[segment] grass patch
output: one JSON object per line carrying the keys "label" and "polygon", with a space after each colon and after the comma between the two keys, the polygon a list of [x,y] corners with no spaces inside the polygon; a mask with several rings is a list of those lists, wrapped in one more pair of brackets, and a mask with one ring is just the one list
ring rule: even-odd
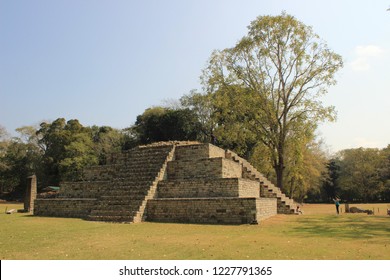
{"label": "grass patch", "polygon": [[0,204],[0,259],[57,259],[61,260],[72,259],[144,259],[148,260],[161,259],[273,259],[390,259],[390,217],[385,215],[386,205],[365,205],[367,210],[377,206],[384,210],[373,216],[362,214],[343,214],[336,217],[333,205],[304,205],[304,215],[277,215],[257,225],[240,225],[236,226],[224,225],[171,224],[157,223],[120,224],[84,221],[80,219],[40,217],[19,213],[8,215],[4,214],[5,207],[21,209],[22,205]]}

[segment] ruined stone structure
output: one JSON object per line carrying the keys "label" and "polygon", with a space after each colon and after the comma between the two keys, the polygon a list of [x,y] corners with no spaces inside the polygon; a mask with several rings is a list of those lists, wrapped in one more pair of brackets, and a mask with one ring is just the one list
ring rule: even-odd
{"label": "ruined stone structure", "polygon": [[293,201],[287,197],[252,166],[246,161],[233,152],[224,150],[210,144],[171,142],[138,147],[123,153],[112,156],[107,165],[85,168],[83,180],[78,182],[62,182],[58,197],[50,199],[36,199],[34,214],[44,216],[77,217],[95,221],[128,222],[154,221],[159,222],[212,223],[234,224],[255,223],[279,213],[287,214],[294,213],[295,206]]}
{"label": "ruined stone structure", "polygon": [[24,197],[24,207],[23,212],[33,212],[34,210],[34,203],[37,196],[37,179],[36,175],[33,175],[27,178],[28,181]]}

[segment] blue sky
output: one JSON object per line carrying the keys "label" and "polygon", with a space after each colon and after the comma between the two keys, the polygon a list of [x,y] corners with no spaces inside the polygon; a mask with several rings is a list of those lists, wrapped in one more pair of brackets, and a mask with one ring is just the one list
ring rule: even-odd
{"label": "blue sky", "polygon": [[18,127],[38,124],[44,120],[52,121],[59,117],[78,119],[84,125],[107,125],[117,128],[124,128],[133,124],[137,116],[149,107],[162,104],[163,100],[179,98],[193,89],[201,88],[199,78],[208,58],[213,50],[233,46],[247,31],[247,25],[259,15],[278,15],[284,10],[311,27],[337,53],[344,57],[345,66],[337,75],[338,84],[330,88],[323,103],[335,106],[338,113],[338,122],[320,125],[319,133],[331,151],[359,147],[386,147],[390,142],[390,11],[386,11],[390,6],[390,1],[302,1],[296,0],[256,1],[252,0],[228,1],[195,0],[181,1],[126,1],[26,0],[12,1],[0,0],[0,124],[11,133]]}

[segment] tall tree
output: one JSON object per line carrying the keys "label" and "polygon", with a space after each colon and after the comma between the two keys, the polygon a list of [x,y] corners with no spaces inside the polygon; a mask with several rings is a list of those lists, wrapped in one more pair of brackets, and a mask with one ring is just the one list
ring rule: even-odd
{"label": "tall tree", "polygon": [[277,185],[283,188],[283,176],[286,165],[286,145],[296,137],[300,137],[309,128],[315,129],[318,122],[325,120],[334,120],[335,116],[334,108],[324,106],[319,98],[326,93],[329,86],[335,84],[335,74],[342,65],[341,57],[329,49],[326,43],[319,38],[312,29],[291,16],[284,13],[278,16],[267,16],[259,17],[250,24],[248,34],[239,41],[234,47],[225,49],[221,51],[214,51],[202,76],[203,83],[208,94],[220,95],[232,101],[226,103],[220,102],[215,104],[220,120],[226,120],[219,123],[219,128],[240,126],[245,133],[252,132],[256,140],[261,142],[268,148],[276,175]]}

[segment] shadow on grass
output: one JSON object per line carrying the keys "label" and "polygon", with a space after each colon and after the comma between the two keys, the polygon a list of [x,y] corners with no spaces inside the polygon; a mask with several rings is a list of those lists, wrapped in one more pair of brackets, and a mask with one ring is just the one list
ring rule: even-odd
{"label": "shadow on grass", "polygon": [[303,217],[295,222],[299,225],[290,228],[292,234],[323,237],[331,237],[353,239],[361,239],[384,238],[390,239],[390,217],[385,217],[365,216],[359,215],[345,215],[341,216],[332,216],[310,217]]}

